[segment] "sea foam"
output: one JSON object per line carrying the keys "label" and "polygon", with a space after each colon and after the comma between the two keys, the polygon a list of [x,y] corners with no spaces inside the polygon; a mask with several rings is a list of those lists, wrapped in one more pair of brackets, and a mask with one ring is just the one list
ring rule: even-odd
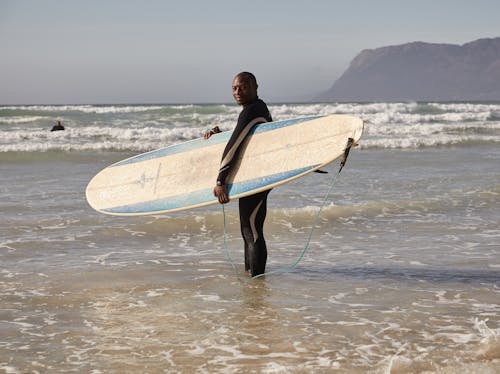
{"label": "sea foam", "polygon": [[[224,131],[233,129],[240,109],[237,105],[116,105],[6,106],[0,107],[0,123],[3,130],[0,134],[0,152],[88,151],[119,151],[144,152],[200,137],[209,129],[216,125]],[[269,104],[274,121],[315,115],[348,114],[358,116],[365,121],[365,133],[360,142],[360,149],[373,148],[408,149],[468,144],[472,142],[500,143],[500,104],[452,103],[365,103],[285,104]],[[56,120],[61,120],[67,130],[56,132],[48,131]]]}

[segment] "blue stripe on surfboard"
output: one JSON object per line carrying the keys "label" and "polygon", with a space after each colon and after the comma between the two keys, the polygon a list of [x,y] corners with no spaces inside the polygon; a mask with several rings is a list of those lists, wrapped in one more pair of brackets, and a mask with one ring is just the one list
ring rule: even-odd
{"label": "blue stripe on surfboard", "polygon": [[[132,157],[118,162],[108,167],[113,167],[140,162],[169,155],[185,152],[191,150],[228,142],[233,132],[228,131],[212,136],[208,140],[202,139],[197,139],[159,149]],[[309,117],[273,122],[264,123],[254,127],[249,134],[257,134],[304,122],[314,120],[323,116],[312,116],[314,117]]]}
{"label": "blue stripe on surfboard", "polygon": [[[127,213],[131,214],[138,213],[151,213],[176,209],[210,202],[214,201],[213,189],[209,188],[181,195],[140,203],[125,205],[101,210],[110,213]],[[281,181],[289,179],[313,169],[320,164],[316,164],[286,172],[279,173],[233,184],[228,185],[228,192],[230,196],[237,195],[249,191],[255,190],[275,183]]]}

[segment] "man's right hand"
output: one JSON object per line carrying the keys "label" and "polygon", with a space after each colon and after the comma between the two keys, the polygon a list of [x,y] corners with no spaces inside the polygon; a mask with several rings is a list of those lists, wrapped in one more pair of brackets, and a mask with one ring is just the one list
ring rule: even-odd
{"label": "man's right hand", "polygon": [[219,203],[224,204],[229,202],[230,200],[227,194],[227,189],[226,185],[216,185],[213,190],[214,196],[216,196],[218,199]]}

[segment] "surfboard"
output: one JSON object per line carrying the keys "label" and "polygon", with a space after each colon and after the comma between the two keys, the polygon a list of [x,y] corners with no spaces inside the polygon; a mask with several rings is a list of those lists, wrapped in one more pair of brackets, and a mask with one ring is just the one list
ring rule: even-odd
{"label": "surfboard", "polygon": [[[104,169],[92,178],[86,189],[87,201],[94,209],[105,214],[126,216],[139,215],[158,214],[196,208],[218,203],[213,192],[223,152],[232,132],[228,131],[213,135],[207,140],[201,138],[170,146],[135,156],[116,163]],[[363,121],[356,117],[345,115],[330,115],[294,119],[260,124],[253,128],[242,147],[241,155],[228,178],[227,188],[230,199],[235,199],[273,188],[296,179],[321,168],[343,155],[349,138],[356,143],[360,138],[364,129]]]}

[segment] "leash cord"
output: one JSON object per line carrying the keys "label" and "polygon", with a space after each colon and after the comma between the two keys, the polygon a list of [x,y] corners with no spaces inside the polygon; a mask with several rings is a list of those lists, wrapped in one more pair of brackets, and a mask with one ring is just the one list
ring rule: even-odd
{"label": "leash cord", "polygon": [[310,246],[312,238],[314,232],[321,214],[328,200],[330,194],[342,169],[342,166],[339,171],[333,176],[328,190],[318,211],[315,216],[306,244],[295,262],[289,265],[251,277],[252,278],[243,279],[240,275],[232,258],[227,243],[227,222],[224,204],[222,204],[224,227],[224,246],[227,258],[231,264],[236,277],[241,283],[246,284],[250,283],[253,280],[268,275],[288,272],[295,269],[300,262],[305,256]]}

